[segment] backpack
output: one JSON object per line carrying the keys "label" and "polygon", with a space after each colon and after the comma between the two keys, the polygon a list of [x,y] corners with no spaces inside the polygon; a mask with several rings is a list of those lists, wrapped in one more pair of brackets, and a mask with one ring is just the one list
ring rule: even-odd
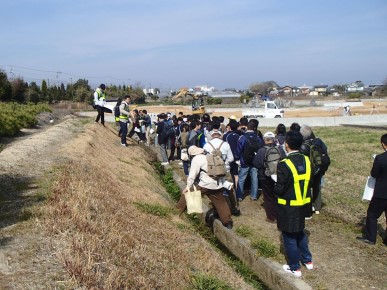
{"label": "backpack", "polygon": [[114,115],[117,119],[120,115],[120,110],[119,106],[115,106],[114,109]]}
{"label": "backpack", "polygon": [[279,162],[279,161],[283,159],[283,155],[279,146],[265,146],[266,150],[264,160],[264,171],[265,175],[269,177],[274,174],[277,174],[277,166]]}
{"label": "backpack", "polygon": [[163,140],[166,140],[170,138],[175,136],[175,132],[173,124],[168,123],[170,122],[164,121],[162,133],[161,133]]}
{"label": "backpack", "polygon": [[246,165],[252,165],[253,161],[254,158],[258,151],[262,146],[258,136],[254,136],[248,137],[246,134],[246,143],[242,154],[243,156],[244,161]]}
{"label": "backpack", "polygon": [[313,175],[315,175],[319,174],[324,175],[326,171],[327,171],[330,164],[330,158],[326,149],[326,147],[322,140],[318,138],[310,140],[308,140],[304,142],[302,146],[304,152],[310,159]]}
{"label": "backpack", "polygon": [[216,180],[218,180],[226,176],[226,169],[224,160],[222,158],[222,153],[220,149],[224,142],[222,141],[219,147],[215,148],[211,143],[212,142],[207,143],[214,149],[211,153],[206,155],[208,167],[207,174],[212,178]]}

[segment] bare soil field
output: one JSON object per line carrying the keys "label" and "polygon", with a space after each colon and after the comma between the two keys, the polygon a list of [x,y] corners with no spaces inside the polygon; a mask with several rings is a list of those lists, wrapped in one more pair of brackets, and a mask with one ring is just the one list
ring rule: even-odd
{"label": "bare soil field", "polygon": [[[121,147],[113,127],[104,127],[92,123],[91,119],[81,119],[69,116],[61,122],[42,129],[24,130],[23,135],[10,141],[0,155],[0,207],[1,211],[0,234],[0,289],[72,289],[82,287],[86,289],[117,289],[121,287],[113,281],[125,282],[125,277],[139,289],[182,289],[189,288],[192,273],[202,273],[219,278],[235,289],[253,289],[223,259],[221,255],[193,230],[184,218],[179,218],[161,183],[150,165],[151,158],[148,149],[131,140],[129,149]],[[309,272],[303,270],[303,279],[316,289],[387,289],[386,268],[387,248],[379,242],[375,247],[357,242],[355,237],[360,234],[360,223],[366,212],[366,203],[358,206],[342,200],[336,200],[335,191],[341,191],[344,185],[351,196],[353,188],[361,186],[369,168],[356,168],[355,159],[345,168],[341,168],[333,163],[326,177],[326,185],[323,189],[324,196],[332,207],[324,207],[321,214],[308,221],[307,229],[316,269]],[[274,225],[266,222],[261,200],[252,203],[247,197],[241,204],[242,216],[234,217],[235,231],[244,226],[254,230],[249,239],[263,238],[280,249],[279,233]],[[334,129],[324,137],[332,151],[333,158],[342,162],[348,149],[333,141],[335,133]],[[139,208],[153,204],[170,210],[165,219],[145,212]],[[178,112],[186,107],[163,107],[164,111]],[[285,262],[284,255],[278,252],[274,259],[281,263]],[[311,113],[311,109],[293,111],[304,116]],[[344,172],[350,178],[341,182],[336,178]],[[53,195],[47,200],[44,192],[48,187]],[[352,148],[353,152],[368,150],[365,143],[364,148]],[[174,162],[173,167],[177,172],[183,173],[178,164]],[[361,112],[369,113],[372,108],[371,104]],[[358,130],[355,134],[366,136],[366,131]],[[379,223],[384,226],[384,216]],[[320,109],[312,109],[316,115]]]}
{"label": "bare soil field", "polygon": [[[285,113],[285,117],[324,117],[343,116],[343,109],[338,107],[328,107],[314,106],[316,107],[294,108],[296,107],[288,108],[284,108]],[[363,106],[351,107],[351,111],[352,115],[362,115],[377,114],[387,114],[387,100],[383,100],[381,101],[371,101],[363,102]],[[150,113],[170,112],[177,115],[179,111],[185,114],[191,114],[191,108],[188,106],[146,106],[144,107],[138,107],[146,109]],[[221,108],[217,108],[213,106],[206,108],[210,111],[216,111],[211,115],[221,115],[225,117],[229,117],[233,115],[238,118],[242,117],[242,109],[240,108],[233,110],[225,110]],[[372,110],[374,105],[376,107]],[[341,102],[337,102],[338,104]]]}

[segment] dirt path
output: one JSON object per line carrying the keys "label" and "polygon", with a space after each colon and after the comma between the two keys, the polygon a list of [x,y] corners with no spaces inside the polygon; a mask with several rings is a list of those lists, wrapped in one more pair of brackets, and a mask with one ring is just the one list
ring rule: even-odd
{"label": "dirt path", "polygon": [[35,206],[40,201],[38,191],[43,185],[39,183],[47,170],[60,159],[65,158],[57,154],[58,149],[77,134],[83,127],[79,125],[81,120],[69,115],[59,124],[41,129],[34,129],[24,130],[20,137],[13,140],[0,154],[0,181],[1,185],[0,192],[1,201],[0,256],[0,289],[51,289],[63,287],[67,288],[70,278],[59,263],[58,259],[52,257],[56,247],[43,234],[37,219],[31,218],[31,207]]}

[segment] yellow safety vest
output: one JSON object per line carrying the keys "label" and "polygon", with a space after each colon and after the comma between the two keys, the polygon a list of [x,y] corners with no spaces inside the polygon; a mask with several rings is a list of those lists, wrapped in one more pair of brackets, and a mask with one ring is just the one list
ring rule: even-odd
{"label": "yellow safety vest", "polygon": [[98,95],[98,100],[105,100],[106,98],[106,97],[105,93],[98,89],[96,91]]}
{"label": "yellow safety vest", "polygon": [[[127,115],[120,114],[119,119],[122,120],[129,120],[129,116]],[[125,105],[124,110],[128,112],[130,111],[130,107],[126,104]]]}
{"label": "yellow safety vest", "polygon": [[[309,183],[311,175],[311,166],[310,159],[306,156],[304,156],[305,160],[306,168],[306,172],[303,174],[298,174],[298,172],[294,165],[290,159],[285,159],[280,162],[285,162],[288,167],[291,171],[294,181],[294,189],[295,199],[290,201],[290,206],[302,206],[311,202],[311,198],[307,196]],[[282,205],[287,205],[287,200],[282,198],[278,198],[278,203]],[[301,181],[304,181],[303,188],[301,190]]]}

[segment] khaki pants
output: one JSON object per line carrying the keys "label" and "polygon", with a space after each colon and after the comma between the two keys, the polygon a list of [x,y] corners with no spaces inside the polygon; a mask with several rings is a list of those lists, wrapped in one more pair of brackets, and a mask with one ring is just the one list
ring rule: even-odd
{"label": "khaki pants", "polygon": [[[206,195],[209,198],[217,212],[223,225],[227,223],[232,222],[231,213],[230,209],[223,194],[224,188],[213,190],[200,187],[196,187],[199,189],[200,188],[202,195]],[[181,195],[180,199],[176,205],[176,209],[177,207],[181,213],[182,212],[186,209],[186,202],[184,194],[181,194]]]}

